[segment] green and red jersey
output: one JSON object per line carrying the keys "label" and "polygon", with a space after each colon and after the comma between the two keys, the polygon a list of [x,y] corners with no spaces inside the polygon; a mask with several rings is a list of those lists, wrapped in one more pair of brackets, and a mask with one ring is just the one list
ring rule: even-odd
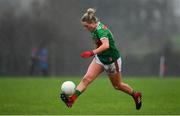
{"label": "green and red jersey", "polygon": [[112,63],[117,60],[120,56],[120,54],[115,45],[114,37],[113,36],[111,32],[105,25],[100,22],[98,22],[98,25],[95,31],[91,32],[92,37],[95,42],[95,43],[98,49],[98,47],[102,45],[101,39],[107,38],[109,41],[109,49],[106,50],[98,54],[97,55],[100,60],[103,64],[107,64],[107,65]]}

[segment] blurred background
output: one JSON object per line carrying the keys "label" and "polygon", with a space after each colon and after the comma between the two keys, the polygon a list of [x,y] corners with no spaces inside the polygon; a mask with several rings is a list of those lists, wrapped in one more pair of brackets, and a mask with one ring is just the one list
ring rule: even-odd
{"label": "blurred background", "polygon": [[85,13],[87,8],[92,7],[98,9],[96,14],[100,21],[107,25],[114,35],[117,46],[121,52],[123,61],[123,74],[129,76],[180,76],[180,0],[0,0],[0,76],[13,75],[17,76],[26,75],[46,75],[51,76],[66,75],[70,76],[75,75],[83,75],[92,59],[82,59],[79,54],[84,51],[93,49],[90,33],[83,29],[80,22],[81,16]]}

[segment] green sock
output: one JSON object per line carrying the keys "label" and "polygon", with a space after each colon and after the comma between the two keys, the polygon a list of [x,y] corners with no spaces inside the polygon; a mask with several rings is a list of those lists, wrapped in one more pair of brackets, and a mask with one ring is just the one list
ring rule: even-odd
{"label": "green sock", "polygon": [[76,90],[75,93],[77,96],[81,95],[82,91],[81,93],[79,90]]}
{"label": "green sock", "polygon": [[81,93],[79,90],[75,90],[75,93],[69,98],[74,102],[76,100]]}
{"label": "green sock", "polygon": [[134,89],[131,94],[133,96],[135,92]]}

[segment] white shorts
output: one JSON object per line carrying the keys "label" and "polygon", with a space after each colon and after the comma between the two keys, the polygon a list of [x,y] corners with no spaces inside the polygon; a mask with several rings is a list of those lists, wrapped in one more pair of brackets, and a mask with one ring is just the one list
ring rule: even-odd
{"label": "white shorts", "polygon": [[101,62],[97,56],[96,54],[95,57],[95,62],[98,64],[102,65],[104,68],[104,69],[108,75],[116,74],[117,72],[121,72],[122,61],[121,58],[118,59],[114,62],[112,64],[106,65]]}

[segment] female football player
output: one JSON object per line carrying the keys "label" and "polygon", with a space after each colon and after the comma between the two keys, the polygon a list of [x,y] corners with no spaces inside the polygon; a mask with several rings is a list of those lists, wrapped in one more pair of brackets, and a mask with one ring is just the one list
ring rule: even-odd
{"label": "female football player", "polygon": [[81,21],[81,23],[85,29],[89,30],[92,36],[92,40],[93,40],[96,46],[97,47],[93,50],[83,52],[81,55],[82,58],[89,58],[94,56],[94,57],[87,71],[87,72],[77,87],[75,92],[72,96],[68,96],[63,93],[61,94],[61,98],[65,103],[68,107],[72,107],[73,104],[80,94],[85,91],[87,87],[92,81],[96,79],[98,75],[102,73],[105,70],[113,86],[116,90],[119,90],[124,92],[130,95],[134,100],[136,105],[136,109],[140,109],[142,104],[141,99],[141,94],[140,92],[136,92],[127,84],[123,82],[122,83],[121,66],[122,63],[120,54],[115,45],[114,37],[113,36],[110,30],[105,25],[98,21],[97,17],[95,15],[95,10],[91,8],[89,8],[86,13],[82,16]]}

